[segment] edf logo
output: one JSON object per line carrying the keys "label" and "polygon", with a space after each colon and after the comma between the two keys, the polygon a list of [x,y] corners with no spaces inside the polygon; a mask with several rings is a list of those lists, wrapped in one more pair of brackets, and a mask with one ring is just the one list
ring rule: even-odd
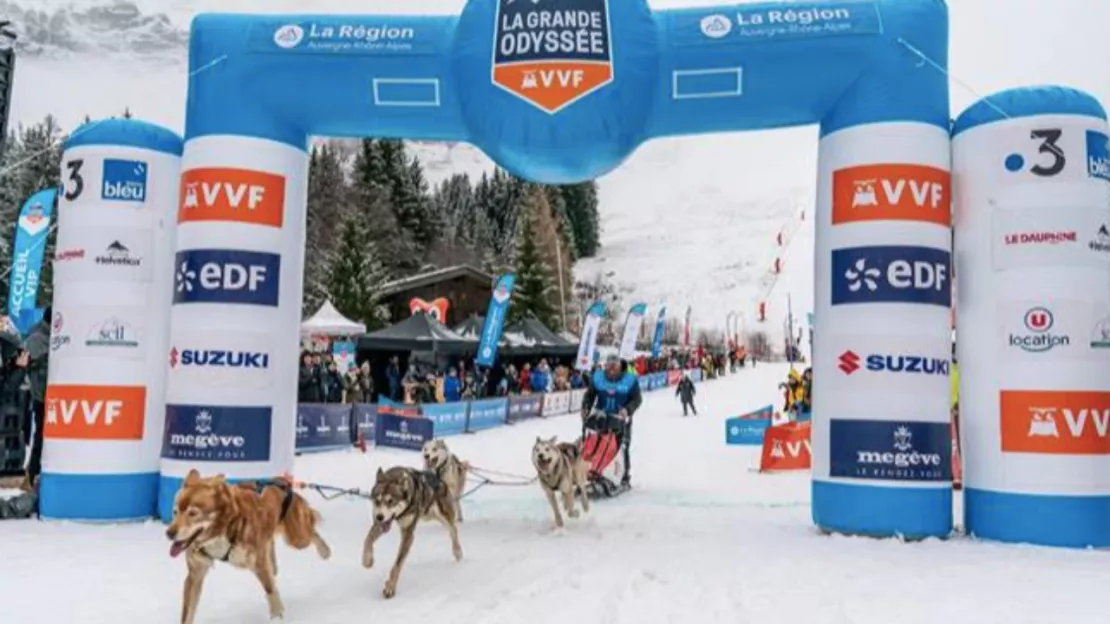
{"label": "edf logo", "polygon": [[146,162],[115,159],[104,159],[103,164],[103,177],[102,199],[112,201],[121,201],[144,202],[146,198],[147,176],[148,166]]}
{"label": "edf logo", "polygon": [[175,283],[174,304],[191,303],[226,303],[271,306],[277,306],[280,276],[280,257],[276,254],[248,251],[209,249],[195,249],[178,252],[175,259]]}
{"label": "edf logo", "polygon": [[874,246],[839,249],[832,252],[832,304],[885,303],[914,303],[951,307],[950,269],[951,255],[945,250],[912,246]]}

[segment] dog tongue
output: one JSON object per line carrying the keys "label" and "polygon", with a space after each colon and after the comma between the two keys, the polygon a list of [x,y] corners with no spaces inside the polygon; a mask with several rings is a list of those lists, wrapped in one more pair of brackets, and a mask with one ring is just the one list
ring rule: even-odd
{"label": "dog tongue", "polygon": [[181,553],[185,551],[187,547],[187,542],[175,541],[171,545],[170,551],[169,553],[172,558],[178,557]]}

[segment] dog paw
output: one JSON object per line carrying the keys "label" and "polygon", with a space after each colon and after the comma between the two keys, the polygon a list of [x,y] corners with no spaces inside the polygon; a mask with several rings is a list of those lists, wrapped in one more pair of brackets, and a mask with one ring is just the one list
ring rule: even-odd
{"label": "dog paw", "polygon": [[462,560],[463,554],[461,547],[453,547],[453,554],[454,558],[457,562]]}
{"label": "dog paw", "polygon": [[576,519],[580,517],[580,513],[576,510],[571,509],[573,510],[568,511],[567,515],[572,519]]}
{"label": "dog paw", "polygon": [[393,598],[396,594],[396,585],[391,582],[387,582],[383,589],[382,594],[385,599],[389,599]]}
{"label": "dog paw", "polygon": [[362,563],[363,567],[369,569],[373,567],[374,563],[374,558],[372,554],[364,554],[362,559]]}

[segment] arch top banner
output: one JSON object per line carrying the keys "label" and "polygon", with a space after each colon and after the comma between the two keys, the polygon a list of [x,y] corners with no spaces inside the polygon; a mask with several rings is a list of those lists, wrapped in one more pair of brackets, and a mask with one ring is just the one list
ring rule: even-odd
{"label": "arch top banner", "polygon": [[858,125],[887,121],[913,121],[949,128],[946,77],[932,65],[946,66],[947,10],[942,0],[895,0],[771,3],[654,11],[642,0],[471,0],[457,16],[200,15],[192,24],[191,69],[210,66],[191,77],[186,139],[215,135],[241,135],[274,140],[304,149],[309,135],[402,137],[413,139],[473,142],[509,171],[534,180],[555,183],[594,178],[615,168],[640,144],[655,137],[772,128],[821,123],[825,134]]}

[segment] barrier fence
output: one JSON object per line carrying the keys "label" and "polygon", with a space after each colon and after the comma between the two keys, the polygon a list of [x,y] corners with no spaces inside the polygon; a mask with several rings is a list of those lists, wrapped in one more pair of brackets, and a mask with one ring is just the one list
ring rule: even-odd
{"label": "barrier fence", "polygon": [[[472,433],[536,418],[559,416],[580,411],[585,394],[584,389],[550,393],[471,400],[462,402],[415,405],[397,403],[383,398],[379,404],[299,404],[297,408],[296,437],[296,453],[328,451],[349,448],[361,438],[376,445],[419,451],[425,442],[433,438]],[[682,376],[678,370],[639,376],[641,391],[649,392],[676,385]],[[700,382],[702,377],[700,370],[690,370],[693,382]]]}

